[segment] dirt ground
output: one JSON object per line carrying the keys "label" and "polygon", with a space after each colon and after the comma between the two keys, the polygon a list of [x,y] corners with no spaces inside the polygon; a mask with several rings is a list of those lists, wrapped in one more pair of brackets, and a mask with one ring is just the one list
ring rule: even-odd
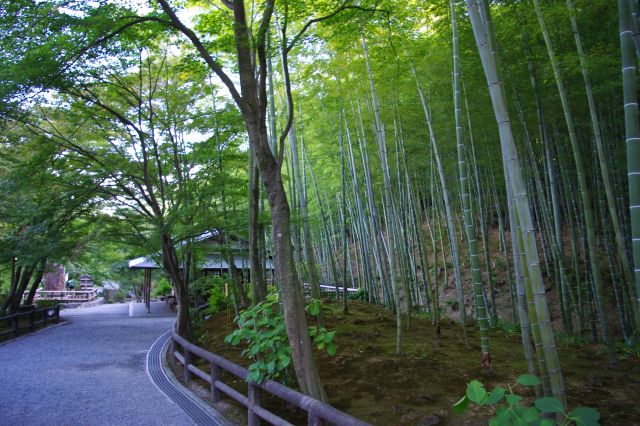
{"label": "dirt ground", "polygon": [[[411,328],[404,336],[404,356],[395,356],[395,320],[391,312],[363,302],[350,301],[350,313],[345,315],[339,303],[325,301],[323,308],[327,329],[336,331],[337,354],[331,358],[325,353],[317,355],[320,374],[331,404],[341,410],[376,425],[485,425],[491,414],[490,408],[472,409],[462,417],[452,413],[452,406],[464,393],[468,382],[473,379],[481,380],[489,390],[498,385],[513,385],[517,376],[526,372],[520,334],[495,328],[491,333],[491,348],[494,372],[487,374],[480,366],[479,334],[475,328],[468,328],[468,345],[464,344],[461,326],[446,320],[442,323],[440,337],[428,318],[413,318]],[[602,425],[640,425],[640,406],[637,402],[640,391],[640,360],[635,354],[622,359],[616,369],[608,369],[604,350],[598,345],[575,346],[559,343],[561,362],[570,408],[589,406],[600,410]],[[233,314],[226,310],[209,319],[202,327],[202,344],[210,351],[246,367],[249,363],[239,355],[242,349],[224,343],[224,337],[234,329]],[[290,411],[288,407],[275,404],[274,408],[295,423],[305,423],[305,419]],[[234,386],[243,386],[237,380]]]}

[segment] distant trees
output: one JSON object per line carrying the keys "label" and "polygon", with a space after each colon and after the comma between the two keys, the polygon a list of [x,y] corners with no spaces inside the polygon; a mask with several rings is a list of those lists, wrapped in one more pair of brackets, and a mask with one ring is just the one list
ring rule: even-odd
{"label": "distant trees", "polygon": [[101,200],[95,189],[102,183],[71,167],[64,157],[55,157],[55,152],[42,135],[35,135],[14,123],[5,123],[0,140],[0,190],[3,194],[0,200],[0,251],[3,255],[2,264],[9,271],[7,297],[0,307],[0,314],[16,312],[26,293],[28,304],[32,301],[40,283],[48,261],[58,261],[75,256],[77,247],[89,236],[92,228],[86,219],[93,215]]}
{"label": "distant trees", "polygon": [[[307,334],[300,270],[310,278],[315,298],[321,279],[360,286],[367,300],[393,308],[397,321],[397,354],[403,353],[403,332],[415,311],[425,312],[436,325],[444,311],[458,318],[463,328],[475,322],[481,330],[483,364],[491,364],[487,330],[510,317],[520,324],[530,372],[541,375],[544,392],[565,398],[551,321],[557,316],[562,330],[607,343],[613,364],[616,335],[631,341],[638,330],[638,273],[631,270],[637,223],[631,226],[636,200],[637,138],[635,21],[632,2],[582,1],[559,3],[466,1],[441,1],[422,3],[329,1],[308,3],[240,0],[200,3],[190,18],[180,2],[157,0],[144,13],[106,2],[17,1],[3,11],[0,72],[1,107],[19,134],[6,140],[12,150],[29,138],[39,142],[38,153],[55,164],[43,187],[68,178],[70,187],[87,191],[80,206],[105,205],[132,230],[155,242],[178,295],[186,295],[187,275],[177,242],[213,226],[249,228],[254,303],[266,296],[266,284],[260,273],[266,244],[272,244],[288,334],[301,390],[324,400]],[[1,233],[16,242],[32,224],[6,218]],[[187,296],[180,301],[179,332],[189,336]],[[264,195],[270,209],[271,239],[265,237],[260,210]],[[36,261],[24,275],[19,254],[12,287],[19,292]],[[622,40],[623,79],[610,63]],[[546,291],[558,292],[558,303],[548,302]],[[621,165],[628,158],[629,178]],[[21,27],[34,33],[21,38]],[[626,137],[628,150],[618,143]]]}

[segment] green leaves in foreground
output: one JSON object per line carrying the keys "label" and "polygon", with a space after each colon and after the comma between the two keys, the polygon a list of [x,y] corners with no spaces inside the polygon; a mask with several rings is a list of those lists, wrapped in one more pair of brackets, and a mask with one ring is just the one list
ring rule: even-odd
{"label": "green leaves in foreground", "polygon": [[[249,365],[249,373],[246,380],[250,382],[261,382],[266,379],[278,380],[286,384],[292,380],[294,376],[291,367],[291,353],[283,315],[279,305],[277,293],[273,292],[267,296],[266,300],[241,312],[236,319],[239,328],[226,336],[225,342],[235,346],[244,343],[245,348],[241,354],[254,362]],[[336,346],[334,342],[335,331],[329,331],[324,327],[309,327],[309,335],[319,350],[325,350],[331,356],[336,355]],[[316,316],[320,311],[322,303],[318,300],[314,300],[307,308],[311,315]]]}
{"label": "green leaves in foreground", "polygon": [[235,346],[243,342],[246,347],[241,354],[254,361],[249,367],[248,382],[261,382],[266,379],[274,379],[285,383],[293,377],[290,370],[291,354],[283,316],[279,308],[277,293],[272,293],[267,296],[266,300],[242,312],[236,319],[239,328],[225,337],[225,342]]}
{"label": "green leaves in foreground", "polygon": [[534,402],[535,407],[539,409],[540,411],[550,413],[562,413],[564,408],[561,402],[557,398],[553,397],[546,397],[538,399]]}
{"label": "green leaves in foreground", "polygon": [[[333,340],[336,332],[334,331],[329,331],[324,327],[317,327],[313,326],[309,328],[309,336],[313,338],[313,341],[319,351],[326,350],[327,354],[331,356],[335,356],[337,349]],[[311,316],[318,316],[322,307],[321,301],[318,299],[312,299],[311,303],[305,308]]]}
{"label": "green leaves in foreground", "polygon": [[315,317],[316,316],[320,313],[321,307],[321,301],[318,299],[312,299],[311,303],[305,308],[309,313],[310,315]]}
{"label": "green leaves in foreground", "polygon": [[487,397],[487,393],[482,383],[476,380],[472,380],[467,386],[466,395],[469,399],[471,401],[482,405],[482,403],[485,399]]}
{"label": "green leaves in foreground", "polygon": [[562,403],[558,398],[552,397],[540,398],[534,401],[534,406],[527,406],[523,405],[524,398],[512,391],[517,385],[528,386],[540,386],[540,380],[535,375],[524,374],[518,377],[514,386],[509,385],[507,390],[498,386],[488,393],[483,384],[477,380],[472,380],[467,386],[465,395],[452,406],[455,414],[463,414],[472,402],[480,406],[492,406],[495,411],[495,416],[488,421],[490,426],[529,425],[544,426],[563,425],[598,426],[600,416],[597,410],[587,407],[579,407],[568,413],[565,412]]}
{"label": "green leaves in foreground", "polygon": [[541,383],[540,379],[536,376],[529,374],[522,374],[517,378],[516,382],[521,385],[528,386],[537,386],[541,384]]}
{"label": "green leaves in foreground", "polygon": [[568,418],[572,421],[579,425],[591,426],[592,425],[599,425],[599,421],[600,415],[597,410],[589,407],[578,407],[569,413]]}

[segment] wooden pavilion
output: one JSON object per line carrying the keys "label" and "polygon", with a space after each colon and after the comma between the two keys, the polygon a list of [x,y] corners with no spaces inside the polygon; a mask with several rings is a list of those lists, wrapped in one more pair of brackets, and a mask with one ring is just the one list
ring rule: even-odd
{"label": "wooden pavilion", "polygon": [[[249,242],[235,235],[225,233],[220,229],[215,229],[196,237],[192,243],[196,244],[198,252],[204,253],[203,260],[196,266],[200,275],[219,275],[230,274],[230,267],[226,254],[231,251],[235,267],[241,272],[246,283],[250,280]],[[142,287],[143,299],[148,311],[150,311],[151,279],[151,270],[156,269],[162,269],[161,262],[161,254],[157,254],[129,260],[129,269],[144,269],[144,276]],[[264,263],[265,272],[273,277],[275,267],[272,258],[267,258]]]}

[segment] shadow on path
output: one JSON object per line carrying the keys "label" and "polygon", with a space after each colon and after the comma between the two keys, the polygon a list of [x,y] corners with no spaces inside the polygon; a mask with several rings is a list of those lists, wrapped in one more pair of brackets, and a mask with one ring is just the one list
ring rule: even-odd
{"label": "shadow on path", "polygon": [[151,314],[147,314],[143,304],[134,304],[132,316],[129,316],[129,304],[116,304],[65,310],[60,314],[67,324],[26,336],[0,346],[0,425],[191,425],[195,422],[178,406],[154,386],[146,372],[147,352],[154,342],[174,324],[175,316],[163,302],[152,303]]}

